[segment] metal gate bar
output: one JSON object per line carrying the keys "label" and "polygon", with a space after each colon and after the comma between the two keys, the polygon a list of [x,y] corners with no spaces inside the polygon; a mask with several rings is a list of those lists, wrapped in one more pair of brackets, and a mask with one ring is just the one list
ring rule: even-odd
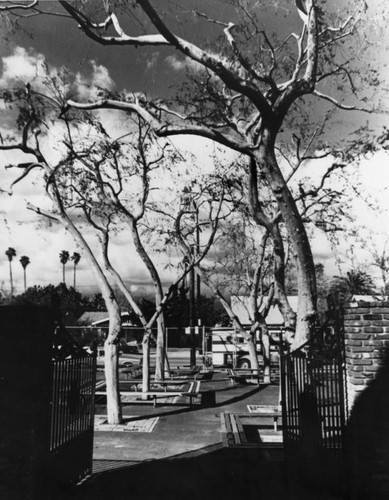
{"label": "metal gate bar", "polygon": [[52,361],[52,374],[53,372],[50,422],[48,467],[55,478],[56,484],[75,484],[92,471],[93,437],[94,415],[94,397],[96,374],[96,355],[90,355],[83,350],[78,350],[65,359],[57,359]]}
{"label": "metal gate bar", "polygon": [[315,445],[316,453],[322,462],[330,463],[332,459],[330,455],[343,457],[344,439],[347,415],[347,403],[346,399],[344,351],[342,323],[339,310],[331,309],[326,321],[321,328],[316,328],[312,333],[312,338],[300,348],[292,352],[282,349],[281,360],[281,381],[283,432],[286,467],[293,464],[294,470],[299,462],[309,461],[309,457],[303,456],[306,451],[306,439],[311,440],[310,445]]}

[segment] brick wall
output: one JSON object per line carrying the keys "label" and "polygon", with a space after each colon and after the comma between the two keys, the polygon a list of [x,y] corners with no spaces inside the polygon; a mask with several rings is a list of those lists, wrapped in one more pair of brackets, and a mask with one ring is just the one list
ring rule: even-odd
{"label": "brick wall", "polygon": [[347,303],[344,311],[345,341],[348,400],[350,414],[347,430],[348,470],[349,476],[350,498],[368,500],[389,499],[389,336],[389,302]]}
{"label": "brick wall", "polygon": [[364,390],[383,364],[383,360],[386,348],[389,344],[389,302],[361,302],[346,304],[344,311],[345,342],[346,352],[347,385],[349,410],[351,410],[359,393]]}

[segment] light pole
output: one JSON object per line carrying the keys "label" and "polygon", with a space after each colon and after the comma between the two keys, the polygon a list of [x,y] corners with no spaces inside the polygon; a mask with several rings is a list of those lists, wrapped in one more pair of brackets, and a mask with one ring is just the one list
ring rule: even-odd
{"label": "light pole", "polygon": [[[189,270],[189,327],[190,333],[189,337],[190,343],[190,366],[192,367],[196,366],[196,345],[195,328],[197,325],[197,318],[199,318],[200,310],[200,298],[201,288],[200,277],[195,272],[194,266]],[[191,214],[195,224],[195,229],[194,233],[195,237],[195,243],[190,246],[190,262],[192,262],[196,259],[200,252],[200,239],[199,216],[199,211],[196,202],[193,200],[189,191],[187,191],[181,199],[181,204],[188,214]]]}

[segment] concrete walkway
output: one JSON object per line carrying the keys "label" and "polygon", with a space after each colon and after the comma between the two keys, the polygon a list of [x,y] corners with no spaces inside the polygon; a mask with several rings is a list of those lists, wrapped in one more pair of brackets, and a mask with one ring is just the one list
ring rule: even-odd
{"label": "concrete walkway", "polygon": [[[122,432],[95,432],[94,460],[121,460],[137,463],[147,460],[167,458],[184,453],[202,449],[210,446],[221,445],[222,441],[220,419],[220,413],[226,411],[234,413],[248,413],[247,404],[278,404],[278,386],[237,385],[233,386],[224,373],[215,373],[212,379],[201,381],[201,389],[203,400],[208,397],[212,399],[211,390],[215,392],[215,405],[205,407],[199,402],[190,408],[186,401],[181,400],[166,406],[162,403],[155,408],[150,404],[133,404],[123,405],[123,414],[125,418],[138,416],[143,419],[158,417],[158,421],[151,433]],[[104,407],[97,407],[97,413],[104,413]]]}

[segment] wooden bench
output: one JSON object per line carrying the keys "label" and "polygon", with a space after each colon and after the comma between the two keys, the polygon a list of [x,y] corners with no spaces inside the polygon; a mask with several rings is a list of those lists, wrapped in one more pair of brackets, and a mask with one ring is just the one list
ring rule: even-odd
{"label": "wooden bench", "polygon": [[120,368],[118,373],[124,375],[127,380],[132,379],[141,375],[142,375],[142,366],[140,365],[135,365],[135,366],[127,368]]}
{"label": "wooden bench", "polygon": [[[144,397],[145,398],[140,401],[147,404],[147,398],[151,398],[155,407],[157,406],[157,401],[159,398],[174,397],[188,397],[190,401],[190,408],[193,404],[193,399],[198,397],[200,395],[200,391],[201,381],[194,381],[189,383],[189,386],[187,390],[179,391],[173,391],[169,390],[165,387],[161,390],[156,391],[150,390],[145,392],[141,391],[120,391],[120,394],[129,397],[140,398]],[[96,395],[106,396],[106,391],[96,391],[95,394]]]}
{"label": "wooden bench", "polygon": [[242,369],[227,369],[227,375],[230,380],[232,385],[235,385],[235,383],[242,383],[246,384],[248,380],[252,380],[256,381],[257,385],[260,385],[260,381],[262,378],[262,374],[258,373],[258,370]]}
{"label": "wooden bench", "polygon": [[196,378],[200,373],[200,367],[187,368],[183,368],[177,367],[178,368],[174,368],[170,369],[170,375],[169,379],[173,379],[183,377],[193,377],[194,381]]}
{"label": "wooden bench", "polygon": [[220,414],[221,420],[221,428],[223,439],[224,444],[228,447],[253,447],[258,446],[254,443],[250,443],[248,442],[240,420],[238,415],[230,413],[225,412]]}

